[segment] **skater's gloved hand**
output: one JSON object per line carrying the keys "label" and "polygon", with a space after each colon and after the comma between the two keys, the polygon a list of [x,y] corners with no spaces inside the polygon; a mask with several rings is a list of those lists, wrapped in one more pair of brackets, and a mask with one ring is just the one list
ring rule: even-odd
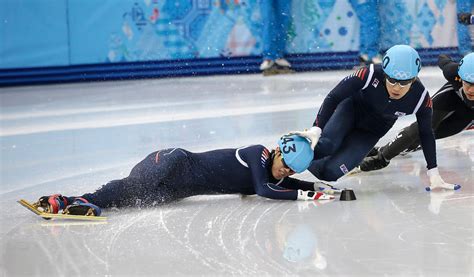
{"label": "skater's gloved hand", "polygon": [[428,169],[427,174],[429,177],[430,182],[430,186],[425,188],[428,192],[436,188],[442,188],[452,190],[457,190],[461,188],[461,186],[460,185],[447,183],[442,179],[439,173],[438,168],[433,168],[429,170]]}
{"label": "skater's gloved hand", "polygon": [[458,16],[458,21],[459,23],[467,25],[472,24],[474,23],[474,16],[472,14],[468,13],[459,13]]}
{"label": "skater's gloved hand", "polygon": [[330,195],[341,193],[342,190],[331,185],[331,184],[321,181],[318,180],[313,183],[314,189],[316,191],[320,191]]}
{"label": "skater's gloved hand", "polygon": [[298,193],[297,200],[329,200],[334,199],[334,196],[323,193],[324,192],[308,191],[298,190]]}
{"label": "skater's gloved hand", "polygon": [[309,129],[310,130],[306,129],[303,131],[292,131],[287,134],[290,135],[297,135],[309,139],[311,143],[311,147],[314,151],[314,149],[321,135],[322,130],[318,127],[314,126]]}

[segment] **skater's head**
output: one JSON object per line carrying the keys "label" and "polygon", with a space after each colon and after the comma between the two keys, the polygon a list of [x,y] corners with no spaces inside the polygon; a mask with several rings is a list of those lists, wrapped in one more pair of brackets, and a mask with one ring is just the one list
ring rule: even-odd
{"label": "skater's head", "polygon": [[305,138],[295,135],[286,135],[281,137],[278,143],[278,147],[276,148],[272,166],[272,174],[277,180],[294,174],[295,173],[300,173],[307,169],[313,159],[313,151],[309,141]]}
{"label": "skater's head", "polygon": [[460,77],[462,81],[463,86],[463,90],[467,98],[472,101],[474,100],[474,53],[471,53],[467,55],[460,61],[458,70],[458,74]]}
{"label": "skater's head", "polygon": [[415,81],[418,74],[421,69],[421,60],[416,50],[407,45],[396,45],[387,50],[387,51],[383,58],[382,65],[385,76],[385,84],[390,97],[393,99],[400,99],[409,91],[412,84]]}

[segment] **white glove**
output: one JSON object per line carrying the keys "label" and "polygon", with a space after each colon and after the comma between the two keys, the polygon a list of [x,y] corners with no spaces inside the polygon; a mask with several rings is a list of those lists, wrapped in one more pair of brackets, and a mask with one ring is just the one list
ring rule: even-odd
{"label": "white glove", "polygon": [[318,127],[314,126],[309,129],[310,130],[306,129],[303,131],[292,131],[287,134],[292,135],[297,135],[309,139],[311,143],[311,147],[314,151],[314,149],[321,135],[322,130]]}
{"label": "white glove", "polygon": [[308,191],[298,190],[298,193],[297,200],[329,200],[334,199],[334,196],[333,195],[329,195],[322,192]]}
{"label": "white glove", "polygon": [[447,183],[442,179],[439,173],[438,168],[433,168],[429,170],[428,169],[427,174],[429,177],[430,182],[430,186],[425,188],[427,190],[425,191],[430,191],[436,188],[440,188],[452,190],[457,190],[461,188],[461,186],[460,185]]}
{"label": "white glove", "polygon": [[333,195],[334,194],[339,194],[343,191],[340,189],[335,187],[328,183],[318,180],[313,183],[314,189],[316,191],[322,191],[327,194]]}

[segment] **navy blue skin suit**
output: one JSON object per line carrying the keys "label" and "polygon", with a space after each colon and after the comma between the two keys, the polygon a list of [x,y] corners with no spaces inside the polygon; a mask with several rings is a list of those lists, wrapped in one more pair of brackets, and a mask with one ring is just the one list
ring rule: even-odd
{"label": "navy blue skin suit", "polygon": [[180,148],[165,149],[151,153],[133,168],[129,176],[123,179],[109,182],[93,193],[89,193],[82,196],[90,202],[102,208],[132,206],[150,206],[173,201],[196,195],[231,194],[251,195],[255,194],[272,199],[297,200],[297,189],[314,190],[313,182],[307,182],[287,177],[277,181],[271,174],[271,167],[273,160],[273,153],[260,144],[236,149],[222,149],[199,153],[193,153]]}
{"label": "navy blue skin suit", "polygon": [[382,137],[390,130],[399,117],[411,114],[416,114],[420,139],[428,169],[437,167],[435,138],[431,127],[432,113],[432,102],[429,94],[418,78],[413,82],[408,93],[398,100],[390,99],[385,84],[384,72],[381,65],[372,65],[364,67],[343,79],[326,97],[318,113],[313,125],[322,128],[322,133],[314,152],[314,159],[308,170],[320,180],[335,181],[359,165],[362,160],[378,141]]}
{"label": "navy blue skin suit", "polygon": [[[436,139],[440,139],[452,136],[459,133],[468,127],[474,119],[474,101],[468,99],[465,94],[462,85],[462,81],[458,75],[458,71],[459,63],[451,60],[451,58],[445,55],[439,55],[438,64],[447,82],[432,96],[433,107],[433,113],[432,126]],[[396,138],[388,144],[382,147],[381,150],[385,159],[390,160],[398,155],[406,149],[416,149],[420,144],[418,128],[418,124],[415,122],[401,131]]]}

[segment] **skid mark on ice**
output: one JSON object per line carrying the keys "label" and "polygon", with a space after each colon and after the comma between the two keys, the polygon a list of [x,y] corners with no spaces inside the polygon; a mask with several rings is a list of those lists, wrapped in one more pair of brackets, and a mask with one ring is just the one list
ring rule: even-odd
{"label": "skid mark on ice", "polygon": [[[208,205],[207,205],[205,206],[204,206],[199,210],[194,213],[193,214],[190,220],[188,220],[185,229],[184,237],[185,243],[188,246],[196,252],[200,252],[199,251],[192,247],[193,241],[189,238],[190,230],[192,225],[195,220],[198,222],[197,225],[200,225],[201,220],[200,214],[205,210]],[[208,261],[213,263],[218,266],[226,269],[226,272],[230,271],[235,271],[236,269],[222,262],[221,262],[214,258],[209,258]],[[219,215],[216,216],[216,222],[220,221],[217,219],[221,216]],[[202,215],[205,216],[207,215]]]}
{"label": "skid mark on ice", "polygon": [[[235,241],[232,237],[224,238],[224,232],[229,225],[231,229],[235,229],[235,224],[232,224],[231,220],[240,219],[239,215],[234,214],[243,208],[239,205],[234,205],[234,208],[229,212],[221,212],[221,214],[225,214],[224,218],[221,221],[220,227],[218,229],[218,244],[221,248],[228,259],[238,264],[242,257],[235,257],[232,251],[229,251],[225,243],[226,241],[233,245]],[[240,268],[245,270],[242,273],[241,270],[236,269],[237,273],[242,274],[249,274],[253,272],[245,272],[246,267]],[[232,249],[232,245],[230,246]]]}
{"label": "skid mark on ice", "polygon": [[[81,275],[81,268],[79,267],[80,263],[77,262],[77,257],[71,254],[70,253],[69,249],[65,249],[59,253],[67,253],[62,257],[67,258],[66,262],[67,260],[68,267],[67,265],[68,270],[64,273],[65,275],[63,276],[72,275]],[[71,248],[74,249],[81,249],[85,248],[89,251],[90,251],[86,245],[88,243],[82,239],[80,240],[74,240],[70,241],[75,245]],[[61,240],[59,240],[58,243],[61,244]],[[69,229],[70,230],[69,228],[65,228],[65,230]],[[94,255],[92,256],[96,257],[98,256]]]}
{"label": "skid mark on ice", "polygon": [[[211,232],[216,232],[218,236],[209,236],[208,239],[216,240],[216,242],[211,242],[205,245],[213,245],[217,244],[223,252],[225,256],[228,260],[224,262],[216,261],[221,267],[225,268],[226,272],[232,274],[243,274],[242,269],[245,269],[245,267],[241,267],[231,266],[231,261],[234,261],[237,265],[241,263],[240,259],[236,258],[227,248],[225,245],[225,240],[223,236],[223,233],[226,227],[226,225],[229,219],[232,219],[236,211],[240,210],[240,205],[231,205],[232,209],[229,211],[226,209],[221,210],[214,218],[213,230]],[[207,213],[201,216],[200,213],[206,213],[204,207],[203,210],[198,213],[195,213],[189,223],[186,227],[186,243],[190,245],[197,242],[189,239],[190,230],[194,230],[197,228],[192,228],[193,222],[198,222],[194,225],[201,225],[202,220],[200,219],[203,217],[208,216]],[[213,261],[222,259],[222,256],[216,256]],[[234,239],[230,237],[226,240],[233,243]],[[205,208],[212,208],[212,203]]]}
{"label": "skid mark on ice", "polygon": [[239,224],[237,231],[237,236],[239,244],[239,250],[242,257],[246,257],[248,253],[245,253],[245,247],[250,239],[248,235],[245,239],[242,234],[242,228],[243,230],[245,224],[248,224],[247,219],[250,214],[260,206],[256,205],[247,210],[247,211],[240,221]]}
{"label": "skid mark on ice", "polygon": [[[438,223],[423,224],[421,223],[415,223],[413,227],[399,233],[398,238],[401,241],[409,243],[412,247],[417,246],[436,245],[443,246],[459,244],[460,245],[471,246],[472,240],[467,240],[465,235],[460,235],[460,231],[462,231],[462,228],[457,228],[455,223],[449,225],[445,224],[442,226],[438,226]],[[436,240],[432,239],[426,240],[425,236],[420,240],[415,240],[408,238],[412,234],[416,234],[419,233],[424,233],[428,234],[433,237],[436,237]],[[471,233],[471,229],[467,229],[467,233]],[[437,237],[441,236],[441,238]]]}
{"label": "skid mark on ice", "polygon": [[162,211],[160,211],[159,222],[160,222],[162,227],[166,232],[174,241],[188,250],[196,257],[196,259],[201,261],[201,264],[209,268],[210,269],[214,269],[211,264],[206,260],[208,260],[206,256],[197,251],[191,247],[186,243],[183,243],[180,239],[175,236],[167,226],[166,222],[165,213]]}
{"label": "skid mark on ice", "polygon": [[457,197],[451,197],[442,201],[446,202],[451,201],[456,201],[466,199],[474,198],[474,195],[469,195],[471,196]]}
{"label": "skid mark on ice", "polygon": [[[118,223],[120,224],[118,226],[114,226],[114,233],[108,245],[106,246],[107,250],[105,257],[105,261],[109,261],[109,257],[114,255],[114,254],[113,250],[118,239],[122,233],[128,229],[133,226],[138,222],[145,219],[146,220],[149,216],[148,212],[143,211],[141,214],[128,220],[123,221],[126,223],[122,224]],[[110,268],[108,262],[106,262],[106,272],[109,272]],[[127,215],[127,217],[132,217],[129,215]]]}
{"label": "skid mark on ice", "polygon": [[[39,240],[38,243],[39,244],[41,249],[40,254],[46,256],[50,265],[54,265],[56,263],[56,259],[54,258],[53,257],[51,253],[51,245],[48,244],[48,241],[44,240]],[[58,273],[56,274],[61,274],[61,270],[59,267],[56,267],[52,266],[51,268],[55,270]],[[65,273],[62,273],[63,274],[65,275]]]}
{"label": "skid mark on ice", "polygon": [[[93,257],[97,260],[102,264],[105,266],[107,266],[107,264],[106,260],[103,259],[97,255],[96,254],[87,244],[88,243],[84,243],[84,246],[85,248],[89,254],[89,255]],[[80,272],[77,273],[80,274]]]}
{"label": "skid mark on ice", "polygon": [[[252,232],[254,240],[255,241],[260,252],[260,256],[263,257],[269,257],[266,253],[265,246],[263,246],[259,243],[258,236],[258,232],[257,230],[262,219],[266,218],[272,209],[275,209],[284,204],[282,203],[275,203],[269,207],[264,210],[258,217],[255,221],[254,225],[252,227]],[[269,259],[265,259],[261,262],[266,263],[268,264],[266,265],[274,270],[276,270],[275,274],[291,274],[291,272],[280,264],[277,260],[276,262],[271,256]],[[267,228],[266,224],[262,224],[262,229],[263,229]],[[283,214],[282,217],[284,216]]]}

